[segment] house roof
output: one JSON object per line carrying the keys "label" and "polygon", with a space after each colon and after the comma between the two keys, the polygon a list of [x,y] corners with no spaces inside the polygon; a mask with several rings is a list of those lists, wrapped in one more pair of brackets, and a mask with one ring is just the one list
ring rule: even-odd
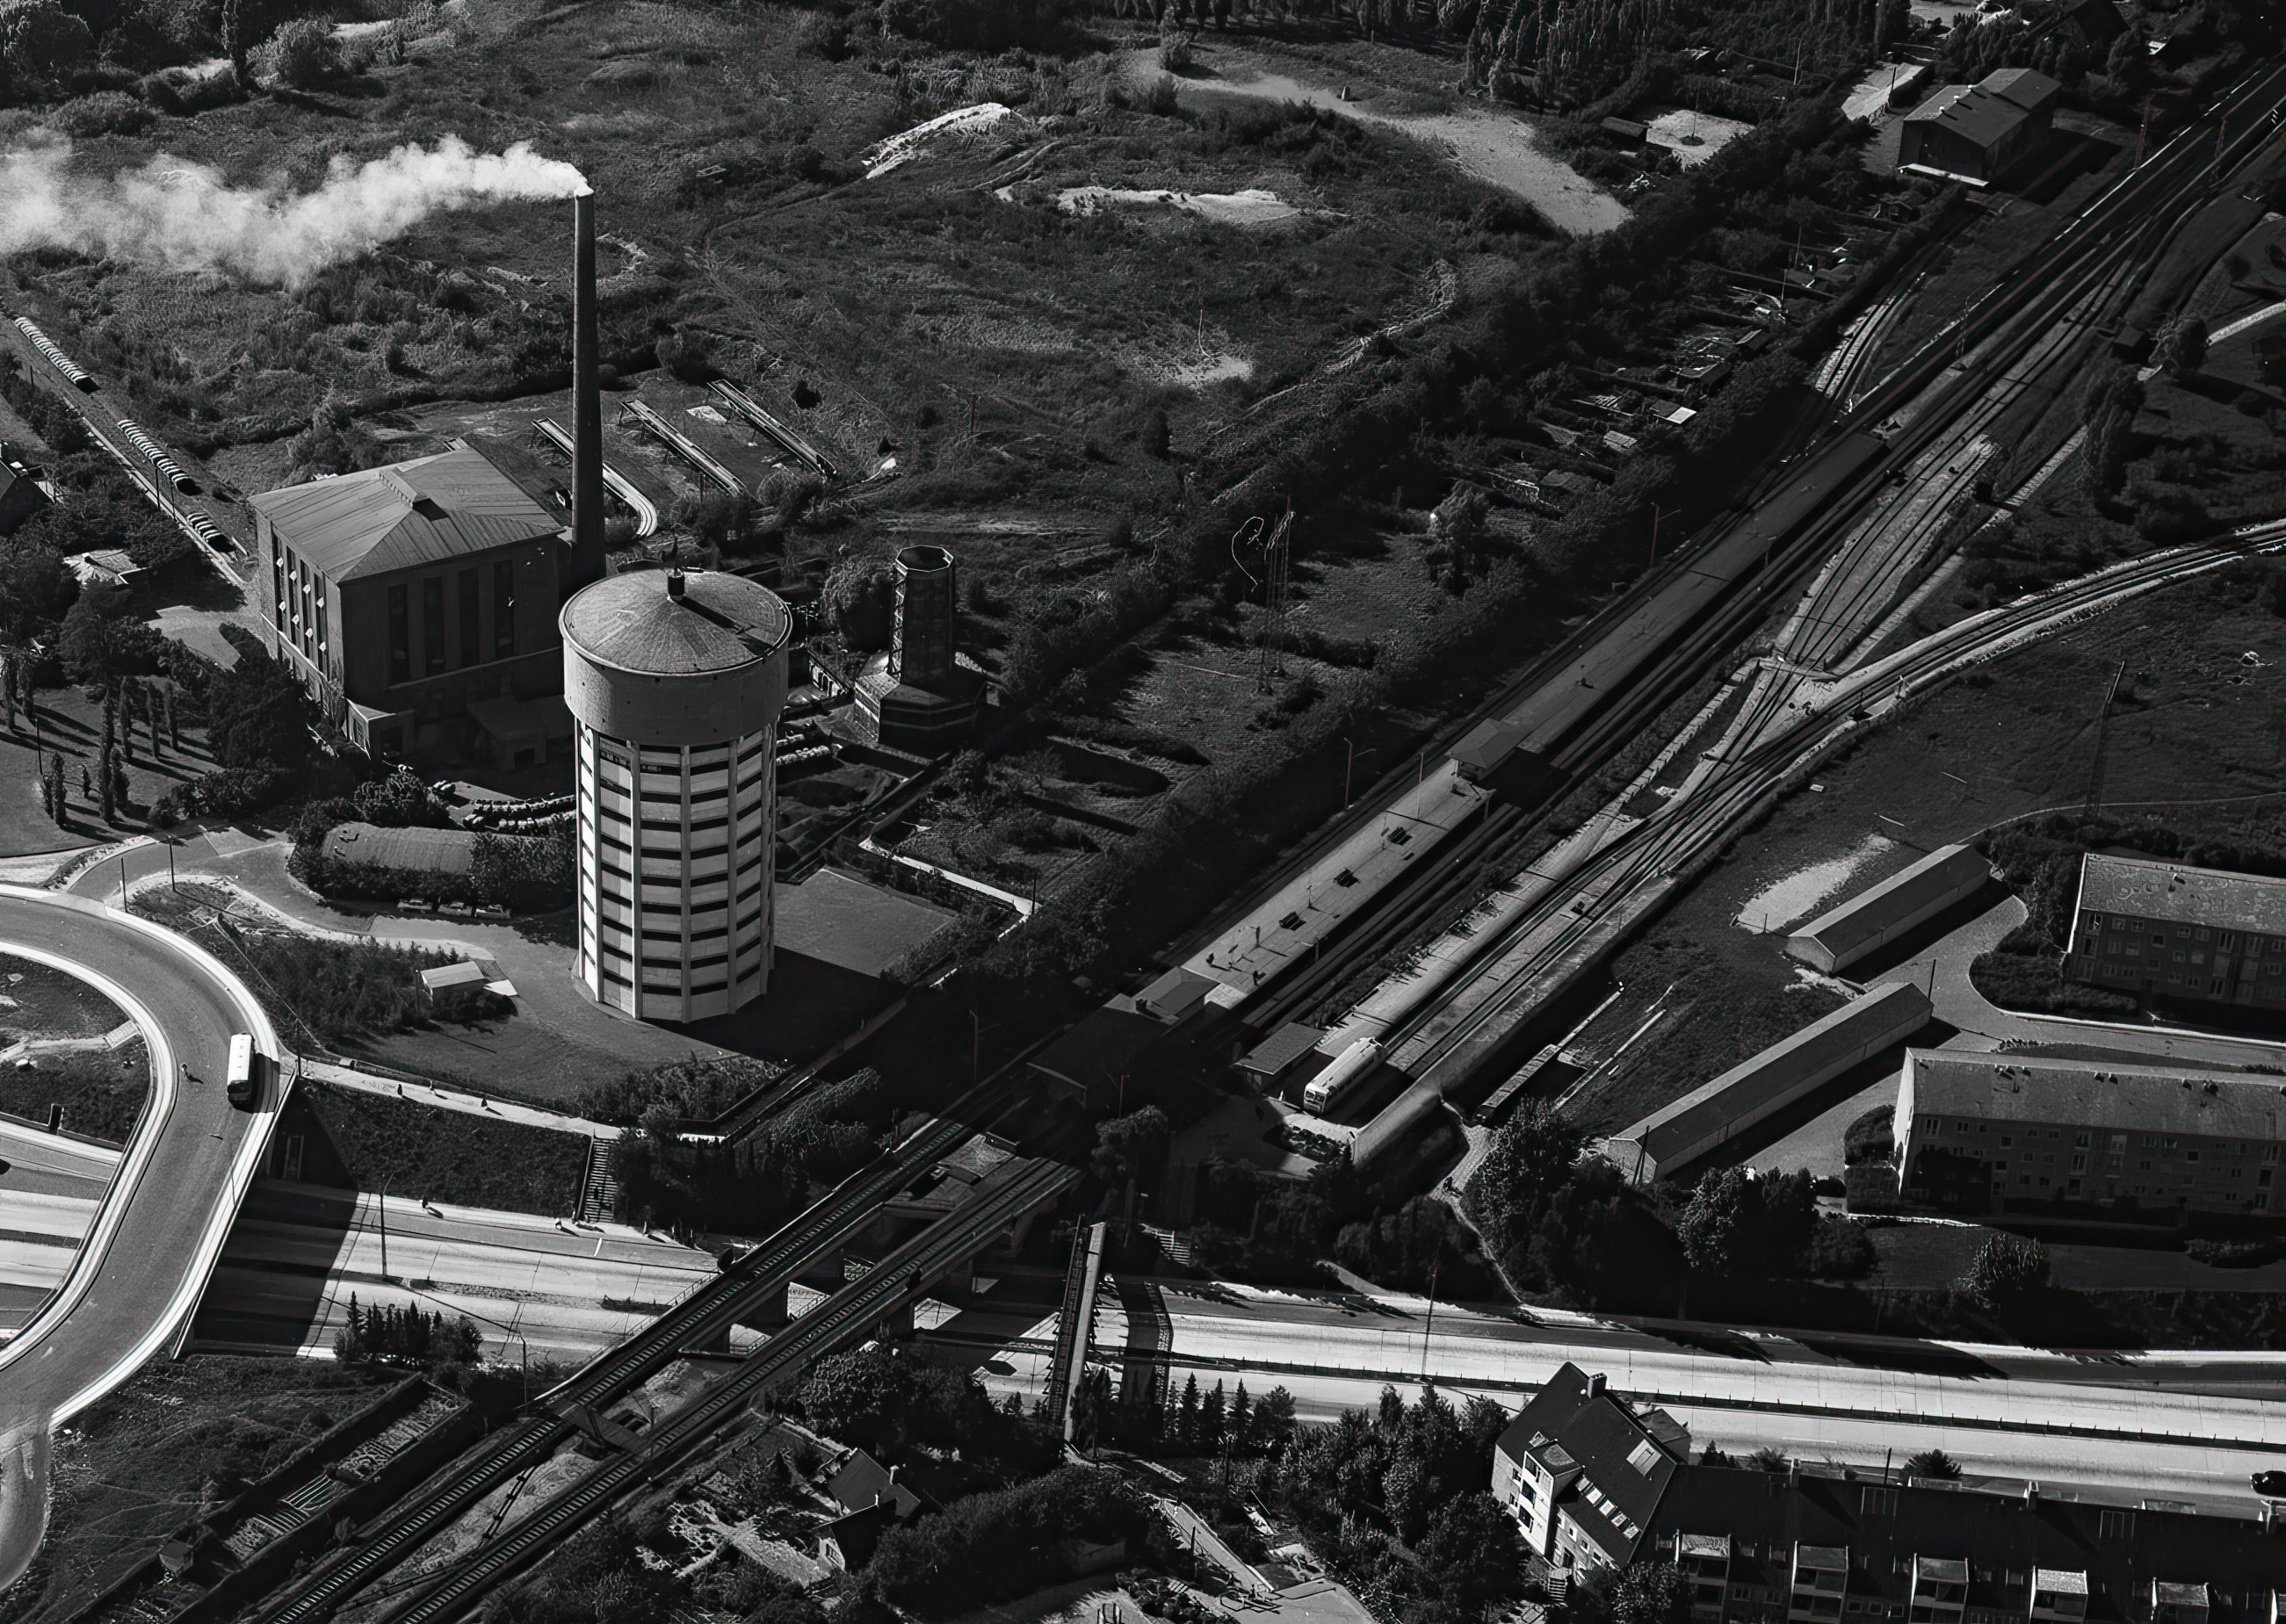
{"label": "house roof", "polygon": [[2167,861],[2091,852],[2083,858],[2079,904],[2081,909],[2257,933],[2286,936],[2286,880],[2193,867]]}
{"label": "house roof", "polygon": [[695,676],[730,671],[772,655],[785,644],[792,629],[792,611],[776,593],[755,581],[720,571],[650,569],[604,577],[578,592],[564,608],[560,622],[564,639],[600,664],[653,676]]}
{"label": "house roof", "polygon": [[2058,89],[2054,81],[2030,69],[2011,69],[1999,71],[1976,84],[1946,84],[1933,94],[1905,118],[1907,123],[1939,124],[1976,145],[1988,149],[2006,138],[2025,118],[2053,100]]}
{"label": "house roof", "polygon": [[2190,1070],[2026,1055],[1915,1049],[1907,1053],[1912,1113],[1987,1119],[2067,1122],[2122,1131],[2264,1141],[2286,1140],[2286,1088],[2278,1078],[2216,1070]]}
{"label": "house roof", "polygon": [[1059,1078],[1084,1090],[1113,1086],[1145,1050],[1164,1035],[1169,1028],[1149,1016],[1105,1006],[1095,1009],[1029,1063],[1030,1067]]}
{"label": "house roof", "polygon": [[327,579],[339,582],[464,557],[472,553],[562,534],[564,527],[511,479],[475,450],[455,450],[410,461],[327,478],[255,496],[250,502],[295,553]]}
{"label": "house roof", "polygon": [[902,1521],[918,1514],[924,1505],[921,1497],[911,1488],[899,1482],[889,1469],[862,1449],[856,1450],[837,1469],[826,1486],[829,1496],[847,1511],[859,1511],[884,1502],[893,1505],[895,1517]]}
{"label": "house roof", "polygon": [[1563,1499],[1570,1516],[1621,1567],[1634,1558],[1678,1462],[1628,1406],[1605,1391],[1602,1381],[1566,1361],[1502,1433],[1498,1447],[1513,1459],[1534,1453],[1555,1474],[1578,1468],[1579,1478]]}

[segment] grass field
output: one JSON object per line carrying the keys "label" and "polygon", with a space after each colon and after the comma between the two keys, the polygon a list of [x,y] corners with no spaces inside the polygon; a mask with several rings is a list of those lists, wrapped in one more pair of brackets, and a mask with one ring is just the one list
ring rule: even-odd
{"label": "grass field", "polygon": [[117,1027],[127,1017],[116,1005],[78,977],[35,961],[0,953],[0,1047],[20,1038],[82,1038],[99,1036]]}
{"label": "grass field", "polygon": [[138,1038],[114,1052],[69,1052],[39,1056],[34,1065],[0,1067],[0,1110],[43,1122],[51,1105],[62,1106],[62,1126],[114,1145],[123,1144],[139,1117],[149,1093],[151,1079],[147,1052]]}
{"label": "grass field", "polygon": [[378,1190],[385,1181],[398,1193],[444,1203],[563,1216],[574,1211],[588,1145],[583,1137],[398,1101],[312,1082],[304,1087],[310,1108],[342,1154],[349,1175],[359,1189]]}
{"label": "grass field", "polygon": [[26,1578],[0,1598],[0,1621],[63,1618],[91,1597],[105,1582],[151,1552],[199,1510],[204,1498],[235,1492],[375,1396],[372,1377],[322,1361],[200,1355],[181,1363],[158,1361],[57,1434],[45,1542]]}

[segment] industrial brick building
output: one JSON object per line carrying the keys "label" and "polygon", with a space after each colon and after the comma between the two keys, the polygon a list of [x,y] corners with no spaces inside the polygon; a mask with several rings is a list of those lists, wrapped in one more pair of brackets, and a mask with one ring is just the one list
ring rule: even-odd
{"label": "industrial brick building", "polygon": [[2060,87],[2054,80],[2029,68],[1999,69],[1975,84],[1948,84],[1938,90],[1902,122],[1899,168],[1987,186],[2040,143],[2049,130]]}
{"label": "industrial brick building", "polygon": [[1884,1472],[1768,1471],[1691,1462],[1686,1432],[1660,1411],[1638,1409],[1566,1363],[1506,1430],[1495,1447],[1492,1493],[1511,1512],[1532,1553],[1564,1577],[1645,1561],[1675,1563],[1688,1577],[1692,1624],[2280,1624],[2286,1612],[2286,1537],[2267,1520],[2181,1510],[1975,1490],[1951,1482],[1922,1486]]}
{"label": "industrial brick building", "polygon": [[463,716],[482,702],[522,702],[561,693],[562,666],[556,617],[562,592],[566,526],[478,451],[464,449],[257,495],[252,501],[257,522],[257,594],[266,643],[304,683],[327,718],[358,745],[377,754],[404,756],[415,748],[418,726]]}
{"label": "industrial brick building", "polygon": [[2182,864],[2092,852],[2083,857],[2078,898],[2062,970],[2068,978],[2143,997],[2277,1009],[2286,1008],[2286,880],[2187,867]]}
{"label": "industrial brick building", "polygon": [[1973,1212],[2080,1205],[2264,1220],[2278,1211],[2280,1157],[2286,1149],[2286,1090],[2276,1077],[1965,1051],[1908,1050],[1892,1132],[1899,1149],[1900,1193],[1910,1202]]}

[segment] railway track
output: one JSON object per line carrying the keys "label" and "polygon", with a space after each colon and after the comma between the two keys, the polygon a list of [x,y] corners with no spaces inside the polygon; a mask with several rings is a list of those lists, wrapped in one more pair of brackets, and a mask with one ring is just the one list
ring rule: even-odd
{"label": "railway track", "polygon": [[[1826,559],[1719,747],[1664,810],[1671,812],[1722,777],[1722,758],[1769,734],[1794,705],[1818,663],[1839,658],[1895,595],[1939,537],[1957,499],[1975,479],[1978,438],[2091,332],[2094,316],[2132,289],[2140,266],[2202,200],[2187,182],[2205,162],[2208,133],[2195,127],[2144,167],[2121,180],[2069,230],[1968,311],[1956,331],[1931,341],[1869,396],[1860,420],[1880,412],[1893,442],[1886,467],[1919,476],[1915,497],[1863,517],[1864,496],[1841,504],[1798,545],[1798,556]],[[1625,887],[1597,848],[1572,847],[1555,873],[1520,875],[1504,889],[1513,900],[1492,909],[1497,927],[1464,946],[1465,967],[1457,973],[1433,954],[1422,997],[1395,1000],[1402,1017],[1381,1022],[1386,1046],[1400,1069],[1420,1080],[1369,1127],[1360,1151],[1378,1149],[1499,1048],[1486,1034],[1515,1014],[1511,988],[1534,985],[1576,962],[1588,922],[1610,922],[1616,909],[1632,924],[1657,903],[1637,885]],[[2286,75],[2269,68],[2233,97],[2232,113],[2274,105]],[[2251,155],[2265,132],[2251,125],[2226,151],[2223,173]],[[1648,840],[1618,820],[1607,837],[1613,850],[1633,850]],[[1344,1023],[1329,1044],[1370,1032]],[[1568,909],[1578,929],[1554,922],[1553,914]],[[1687,661],[1680,649],[1665,660],[1671,671]],[[1924,386],[1920,398],[1904,391],[1917,380]]]}
{"label": "railway track", "polygon": [[824,1355],[863,1339],[926,1287],[972,1257],[976,1238],[1050,1201],[1080,1177],[1076,1170],[1056,1163],[1033,1162],[1008,1181],[924,1230],[892,1251],[861,1280],[845,1287],[744,1360],[734,1373],[661,1422],[641,1443],[560,1492],[422,1591],[383,1615],[383,1624],[452,1624],[493,1589],[517,1574],[616,1501],[678,1463],[755,1400]]}
{"label": "railway track", "polygon": [[972,1135],[1011,1101],[1021,1075],[990,1079],[842,1184],[721,1275],[692,1291],[649,1325],[536,1400],[536,1410],[499,1431],[437,1472],[367,1524],[365,1541],[304,1578],[258,1615],[264,1624],[313,1624],[379,1579],[497,1487],[545,1458],[579,1430],[574,1411],[597,1412],[616,1402],[687,1350],[725,1335],[737,1321],[759,1310],[804,1267],[869,1227],[883,1203]]}

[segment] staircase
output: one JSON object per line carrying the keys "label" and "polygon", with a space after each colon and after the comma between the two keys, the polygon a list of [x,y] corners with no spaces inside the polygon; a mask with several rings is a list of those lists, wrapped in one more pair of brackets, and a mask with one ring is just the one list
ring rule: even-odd
{"label": "staircase", "polygon": [[591,1135],[579,1198],[577,1221],[590,1223],[603,1221],[614,1213],[620,1191],[612,1166],[615,1141]]}

